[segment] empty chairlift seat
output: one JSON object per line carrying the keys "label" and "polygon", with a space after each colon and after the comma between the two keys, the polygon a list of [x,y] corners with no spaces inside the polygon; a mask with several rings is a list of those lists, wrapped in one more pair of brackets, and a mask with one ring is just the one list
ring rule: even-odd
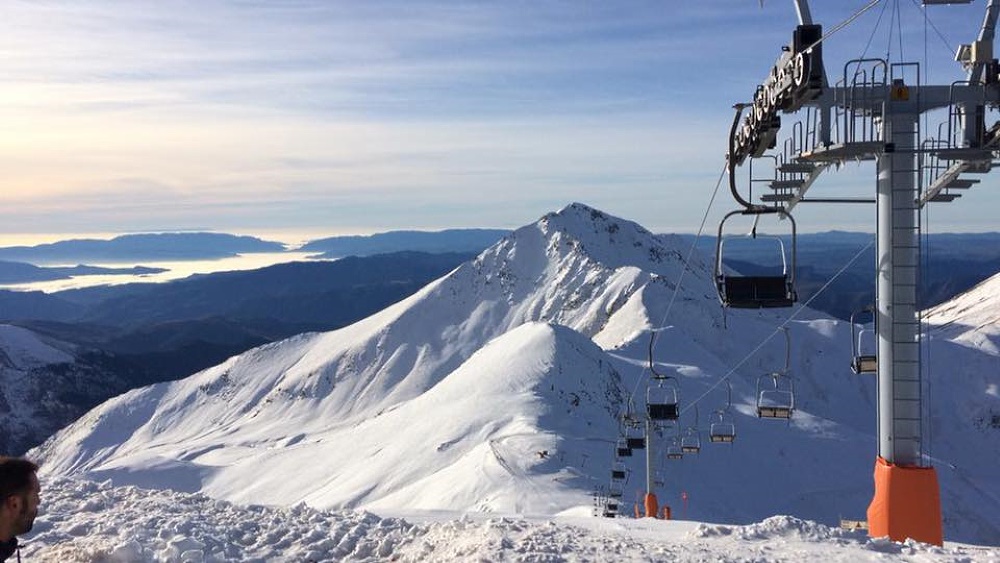
{"label": "empty chairlift seat", "polygon": [[[794,395],[790,378],[786,375],[776,374],[767,374],[758,380],[757,414],[759,418],[784,419],[790,419],[794,409]],[[770,379],[774,388],[770,388],[768,383],[761,384],[761,380]],[[787,388],[781,387],[779,380],[786,381]]]}
{"label": "empty chairlift seat", "polygon": [[720,281],[722,300],[725,305],[734,308],[767,308],[790,307],[798,300],[788,276],[752,276],[724,275]]}
{"label": "empty chairlift seat", "polygon": [[666,458],[669,460],[678,460],[683,459],[683,451],[678,441],[675,438],[666,450]]}
{"label": "empty chairlift seat", "polygon": [[700,438],[694,429],[690,429],[687,435],[682,438],[681,443],[681,450],[683,454],[699,454],[701,446]]}
{"label": "empty chairlift seat", "polygon": [[620,458],[623,457],[632,457],[632,450],[629,446],[626,438],[623,437],[618,439],[616,443],[616,456]]}
{"label": "empty chairlift seat", "polygon": [[[795,258],[795,222],[784,210],[772,208],[764,210],[744,210],[729,212],[720,224],[716,246],[715,277],[718,294],[723,306],[741,309],[791,307],[798,300],[794,286]],[[791,226],[791,261],[787,260],[784,243],[780,237],[757,235],[757,220],[766,215],[776,215],[788,219]],[[752,236],[734,236],[724,234],[724,226],[727,220],[737,215],[754,217]],[[727,258],[743,262],[745,267],[758,271],[744,275],[733,272],[725,264]]]}
{"label": "empty chairlift seat", "polygon": [[624,480],[626,477],[626,469],[624,463],[616,463],[612,465],[611,478],[614,480]]}
{"label": "empty chairlift seat", "polygon": [[619,499],[623,497],[624,486],[622,485],[620,481],[612,481],[612,482],[608,490],[608,497],[611,499]]}
{"label": "empty chairlift seat", "polygon": [[713,443],[732,443],[735,439],[735,424],[727,417],[725,413],[720,411],[716,413],[717,418],[710,426],[710,441]]}
{"label": "empty chairlift seat", "polygon": [[[852,356],[851,369],[855,374],[876,373],[878,368],[877,356],[875,352],[877,342],[874,321],[874,309],[870,307],[853,313],[850,318],[852,334]],[[867,323],[859,324],[859,316],[863,315],[868,316]]]}
{"label": "empty chairlift seat", "polygon": [[647,414],[650,419],[656,421],[677,420],[679,416],[677,385],[670,381],[674,378],[669,377],[656,377],[656,385],[650,385],[647,389]]}
{"label": "empty chairlift seat", "polygon": [[627,430],[626,441],[628,448],[632,450],[643,449],[646,447],[646,442],[644,433],[640,427],[632,427]]}

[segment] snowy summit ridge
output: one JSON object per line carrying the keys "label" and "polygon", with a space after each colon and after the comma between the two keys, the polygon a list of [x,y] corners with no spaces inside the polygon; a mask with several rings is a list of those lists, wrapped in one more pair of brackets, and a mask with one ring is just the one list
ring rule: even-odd
{"label": "snowy summit ridge", "polygon": [[[319,507],[388,506],[470,510],[560,511],[589,504],[594,477],[574,469],[596,445],[609,453],[626,392],[609,357],[591,341],[620,343],[643,329],[644,318],[611,322],[652,279],[681,272],[682,256],[636,224],[614,219],[586,206],[574,204],[517,231],[417,294],[355,325],[325,334],[308,334],[252,350],[184,380],[140,389],[106,402],[38,450],[47,471],[54,475],[80,474],[148,487],[167,482],[173,488],[247,502],[292,503],[303,500]],[[500,475],[576,482],[560,499],[530,498]],[[455,485],[457,474],[499,474],[464,487]],[[582,450],[556,451],[556,444],[576,441],[585,444]],[[408,467],[398,478],[387,478],[377,468]],[[406,493],[417,482],[424,495]],[[515,391],[521,399],[510,404],[508,394]],[[529,378],[519,389],[511,381]]]}

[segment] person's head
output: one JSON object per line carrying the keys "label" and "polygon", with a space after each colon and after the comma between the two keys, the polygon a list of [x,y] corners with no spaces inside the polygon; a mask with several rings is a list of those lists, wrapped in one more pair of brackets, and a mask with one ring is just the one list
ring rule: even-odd
{"label": "person's head", "polygon": [[[36,464],[25,459],[0,456],[0,534],[7,534],[13,536],[26,533],[31,530],[36,516],[39,503],[39,484],[36,473],[39,468]],[[4,538],[0,535],[0,540],[10,538]]]}

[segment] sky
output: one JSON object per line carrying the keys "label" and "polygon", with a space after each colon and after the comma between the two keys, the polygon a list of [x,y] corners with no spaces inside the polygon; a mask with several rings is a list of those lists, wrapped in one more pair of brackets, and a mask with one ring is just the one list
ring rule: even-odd
{"label": "sky", "polygon": [[[407,228],[518,227],[576,200],[638,222],[656,232],[696,232],[707,215],[706,232],[712,232],[724,212],[736,207],[724,187],[712,198],[723,168],[733,103],[749,100],[798,24],[792,2],[754,0],[643,2],[452,2],[429,0],[241,2],[27,2],[8,0],[0,8],[0,240],[22,241],[25,234],[140,232],[195,229],[270,235],[364,233]],[[922,9],[915,0],[883,0],[824,43],[829,76],[840,75],[844,61],[864,55],[925,62],[923,75],[932,83],[948,84],[963,77],[952,57],[956,44],[973,40],[982,22],[984,2]],[[997,179],[990,176],[956,203],[934,205],[925,223],[931,231],[996,231]],[[874,230],[874,207],[817,205],[795,211],[800,231]],[[833,197],[874,191],[875,165],[863,162],[823,176],[809,195]],[[814,2],[813,17],[828,33],[869,1]]]}

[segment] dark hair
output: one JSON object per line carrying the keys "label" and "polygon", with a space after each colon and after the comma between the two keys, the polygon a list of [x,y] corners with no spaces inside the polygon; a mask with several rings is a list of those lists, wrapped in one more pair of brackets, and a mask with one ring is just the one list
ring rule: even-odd
{"label": "dark hair", "polygon": [[26,459],[0,456],[0,501],[14,495],[23,494],[31,490],[32,486],[32,476],[38,471],[38,465]]}

